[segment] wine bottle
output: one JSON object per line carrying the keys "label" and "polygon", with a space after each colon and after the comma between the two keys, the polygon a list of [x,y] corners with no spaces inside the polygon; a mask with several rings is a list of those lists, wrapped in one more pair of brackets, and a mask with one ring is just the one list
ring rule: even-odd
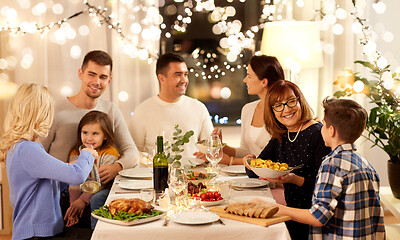
{"label": "wine bottle", "polygon": [[157,140],[157,152],[153,159],[153,176],[154,188],[156,192],[160,192],[165,190],[168,186],[167,182],[168,178],[168,162],[165,154],[163,150],[163,137],[158,135]]}

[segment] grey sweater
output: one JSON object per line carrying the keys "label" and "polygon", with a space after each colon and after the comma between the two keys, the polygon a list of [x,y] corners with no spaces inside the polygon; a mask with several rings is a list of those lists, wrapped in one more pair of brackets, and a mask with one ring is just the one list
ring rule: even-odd
{"label": "grey sweater", "polygon": [[112,122],[116,145],[121,155],[120,159],[116,162],[122,164],[123,169],[135,167],[140,159],[140,155],[136,146],[131,136],[122,114],[117,106],[110,102],[99,99],[96,107],[90,110],[84,109],[80,109],[71,104],[67,98],[64,98],[56,102],[55,112],[53,124],[47,137],[41,141],[46,151],[52,156],[65,162],[68,162],[69,152],[76,143],[77,137],[77,130],[79,122],[84,115],[90,111],[95,110],[104,112],[108,114]]}

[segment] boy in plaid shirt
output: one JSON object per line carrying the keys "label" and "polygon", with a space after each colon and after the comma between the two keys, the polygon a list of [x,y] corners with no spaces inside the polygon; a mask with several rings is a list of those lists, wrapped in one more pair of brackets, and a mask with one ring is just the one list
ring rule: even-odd
{"label": "boy in plaid shirt", "polygon": [[383,211],[379,197],[379,176],[367,160],[357,153],[354,143],[362,133],[366,124],[367,114],[364,108],[354,101],[346,99],[330,99],[326,98],[323,102],[325,116],[321,132],[326,146],[331,147],[332,152],[324,157],[317,176],[312,202],[312,207],[308,209],[297,209],[279,205],[279,214],[291,216],[292,220],[311,225],[309,239],[385,239],[385,233]]}

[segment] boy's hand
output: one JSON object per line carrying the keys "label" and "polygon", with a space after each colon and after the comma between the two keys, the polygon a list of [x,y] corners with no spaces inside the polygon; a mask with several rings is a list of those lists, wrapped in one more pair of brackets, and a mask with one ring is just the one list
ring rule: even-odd
{"label": "boy's hand", "polygon": [[118,172],[122,170],[122,166],[118,163],[115,163],[111,164],[104,164],[98,168],[100,179],[102,184],[105,184],[109,182],[115,178],[117,176]]}

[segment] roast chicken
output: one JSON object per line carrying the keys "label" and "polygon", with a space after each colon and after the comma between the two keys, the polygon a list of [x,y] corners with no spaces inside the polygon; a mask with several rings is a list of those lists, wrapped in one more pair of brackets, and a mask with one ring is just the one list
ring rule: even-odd
{"label": "roast chicken", "polygon": [[242,202],[238,202],[227,205],[224,210],[229,213],[237,215],[250,217],[259,218],[269,218],[273,216],[280,209],[277,207],[262,203]]}
{"label": "roast chicken", "polygon": [[115,216],[118,212],[123,211],[129,213],[134,213],[139,214],[144,213],[148,213],[153,209],[152,205],[138,198],[128,199],[122,198],[124,199],[116,199],[110,202],[108,208],[111,215]]}

